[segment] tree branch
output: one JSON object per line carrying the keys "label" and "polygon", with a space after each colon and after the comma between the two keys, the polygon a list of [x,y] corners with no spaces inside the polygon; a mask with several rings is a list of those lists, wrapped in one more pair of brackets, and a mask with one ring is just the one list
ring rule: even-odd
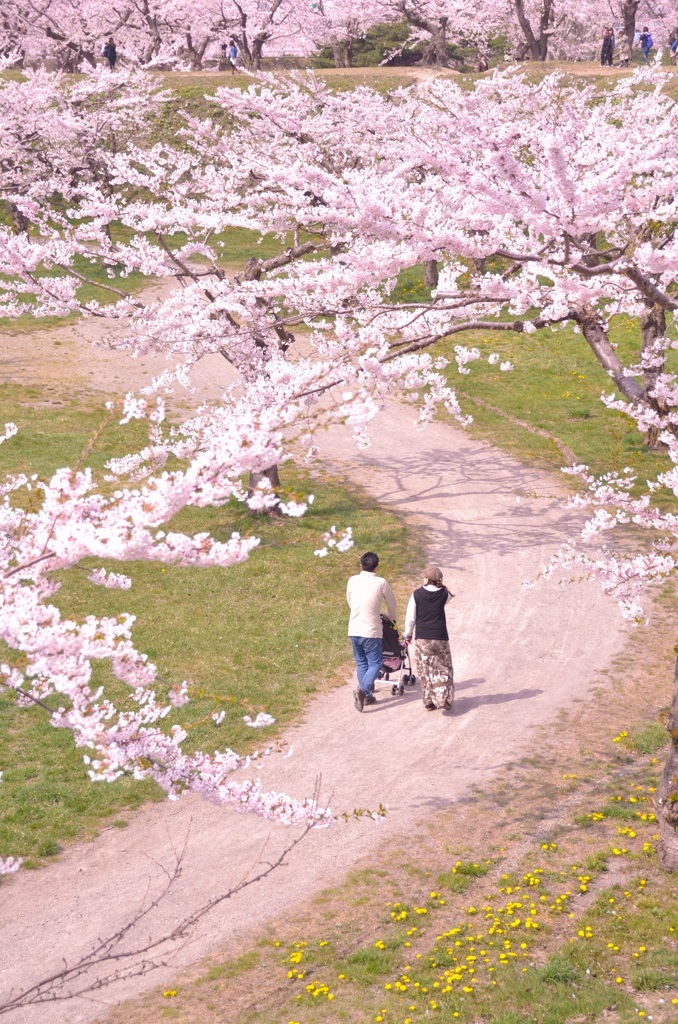
{"label": "tree branch", "polygon": [[[159,907],[181,874],[186,846],[176,856],[174,867],[166,872],[167,880],[160,893],[144,906],[119,929],[97,943],[91,950],[70,966],[66,964],[61,970],[56,971],[14,995],[10,993],[0,1005],[0,1017],[24,1007],[76,998],[109,986],[115,982],[142,975],[168,964],[168,960],[157,961],[156,957],[168,957],[177,952],[169,947],[188,936],[202,918],[222,903],[247,888],[262,881],[283,865],[294,849],[302,843],[314,826],[308,823],[299,835],[294,838],[272,862],[266,863],[257,874],[244,878],[237,884],[208,901],[184,918],[167,933],[155,939],[149,937],[130,949],[120,949],[121,943],[151,912]],[[97,969],[115,964],[123,966],[104,976],[86,977]],[[85,984],[75,990],[70,986],[84,976]],[[313,799],[318,800],[320,780],[317,781]]]}

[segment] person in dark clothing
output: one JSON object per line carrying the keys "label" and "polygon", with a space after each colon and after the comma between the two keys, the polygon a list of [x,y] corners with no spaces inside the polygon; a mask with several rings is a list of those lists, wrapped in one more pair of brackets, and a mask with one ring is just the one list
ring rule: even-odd
{"label": "person in dark clothing", "polygon": [[601,65],[612,67],[613,63],[614,41],[614,36],[612,30],[609,28],[605,28],[603,38],[601,52]]}
{"label": "person in dark clothing", "polygon": [[424,585],[413,592],[408,604],[405,623],[405,639],[408,644],[415,635],[414,646],[424,705],[430,711],[440,708],[451,710],[454,694],[454,677],[445,612],[445,606],[452,596],[443,583],[443,574],[439,567],[432,565],[425,570]]}
{"label": "person in dark clothing", "polygon": [[104,46],[102,52],[103,56],[108,62],[110,70],[113,71],[115,67],[117,57],[116,44],[111,36],[108,41]]}

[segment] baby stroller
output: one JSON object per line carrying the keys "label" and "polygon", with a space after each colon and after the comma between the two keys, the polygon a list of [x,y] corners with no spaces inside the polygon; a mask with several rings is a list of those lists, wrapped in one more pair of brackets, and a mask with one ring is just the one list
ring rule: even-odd
{"label": "baby stroller", "polygon": [[412,671],[408,647],[401,639],[394,622],[382,614],[381,618],[383,630],[382,638],[383,654],[382,668],[379,673],[379,678],[389,681],[391,674],[399,673],[398,682],[391,683],[391,695],[404,694],[406,684],[414,686],[416,678]]}

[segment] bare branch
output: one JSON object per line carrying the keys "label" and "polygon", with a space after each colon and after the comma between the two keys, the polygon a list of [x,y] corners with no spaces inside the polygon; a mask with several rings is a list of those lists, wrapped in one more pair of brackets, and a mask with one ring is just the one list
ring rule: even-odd
{"label": "bare branch", "polygon": [[[238,883],[208,901],[186,916],[168,932],[154,939],[150,937],[141,940],[127,949],[120,948],[125,938],[138,929],[143,920],[160,906],[181,874],[186,845],[176,854],[173,867],[166,871],[166,881],[160,892],[143,906],[123,926],[95,944],[93,948],[74,963],[54,972],[15,994],[10,993],[0,1005],[0,1017],[24,1007],[72,999],[98,991],[118,981],[147,974],[169,964],[178,951],[177,944],[188,937],[202,919],[219,905],[249,887],[262,881],[285,864],[288,857],[304,840],[315,826],[309,823],[283,850],[275,859],[267,863],[258,860],[262,867],[255,875],[249,873]],[[314,800],[318,800],[320,779],[314,791]],[[97,973],[112,967],[110,973]],[[83,985],[74,984],[82,979]]]}

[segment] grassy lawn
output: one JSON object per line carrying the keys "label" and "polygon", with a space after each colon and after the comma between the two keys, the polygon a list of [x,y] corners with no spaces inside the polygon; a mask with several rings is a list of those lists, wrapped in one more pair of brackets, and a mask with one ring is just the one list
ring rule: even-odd
{"label": "grassy lawn", "polygon": [[180,1024],[317,1024],[344,1021],[361,1024],[579,1024],[598,1021],[625,1024],[645,1019],[670,1024],[678,1020],[678,878],[661,873],[655,855],[657,829],[652,800],[662,764],[666,734],[661,722],[675,656],[665,640],[678,609],[675,596],[666,593],[648,630],[637,631],[590,701],[559,715],[557,721],[533,735],[533,755],[507,767],[492,785],[452,808],[432,814],[419,831],[359,862],[346,881],[320,894],[300,915],[275,921],[232,959],[216,954],[162,989],[110,1013],[106,1024],[156,1024],[167,1019]]}
{"label": "grassy lawn", "polygon": [[[516,457],[555,469],[571,463],[566,450],[598,473],[630,467],[645,479],[668,465],[662,455],[647,449],[634,423],[624,414],[606,409],[599,396],[614,391],[614,385],[596,359],[582,336],[569,327],[554,332],[547,328],[530,335],[508,332],[470,332],[453,336],[435,348],[452,362],[447,371],[448,380],[460,397],[462,409],[474,417],[470,432],[494,443]],[[623,362],[632,363],[638,360],[640,329],[635,321],[619,318],[610,335]],[[393,294],[397,301],[420,301],[430,296],[423,283],[423,268],[415,267],[403,273]],[[483,358],[469,364],[470,374],[459,376],[453,359],[455,345],[479,348]],[[515,370],[505,373],[487,363],[487,355],[495,352],[513,364]],[[678,355],[670,350],[666,366],[674,373],[678,371]]]}
{"label": "grassy lawn", "polygon": [[[554,468],[571,463],[568,448],[578,460],[598,472],[631,468],[644,479],[666,467],[665,457],[647,448],[634,422],[622,413],[607,409],[600,400],[601,394],[615,391],[613,383],[597,361],[582,336],[569,327],[555,333],[545,329],[532,335],[480,333],[461,343],[475,344],[485,356],[494,351],[516,368],[507,374],[483,361],[474,363],[468,376],[461,378],[453,370],[449,375],[451,384],[459,390],[463,408],[474,416],[473,432],[489,440],[522,459],[534,460]],[[637,360],[639,325],[626,322],[613,329],[612,334],[621,358],[633,362]],[[518,424],[517,419],[544,433],[535,433]],[[452,344],[448,343],[441,349],[451,355]],[[669,366],[676,363],[675,355],[670,355]]]}
{"label": "grassy lawn", "polygon": [[[318,560],[312,555],[320,534],[331,525],[353,525],[357,550],[372,546],[380,552],[385,573],[393,580],[403,579],[410,559],[416,557],[402,522],[357,491],[321,473],[312,479],[285,466],[282,481],[296,493],[317,495],[309,515],[300,520],[269,521],[255,518],[234,504],[220,509],[186,510],[173,525],[191,532],[208,529],[220,540],[235,531],[262,536],[262,546],[247,563],[227,570],[204,570],[146,564],[122,565],[119,569],[134,578],[131,592],[108,590],[90,585],[81,569],[65,572],[57,603],[68,615],[135,613],[135,641],[159,666],[161,678],[171,683],[190,680],[197,697],[171,720],[194,726],[188,736],[193,747],[250,749],[277,734],[281,726],[298,716],[311,692],[340,681],[350,654],[345,635],[345,580],[354,571],[355,553]],[[12,854],[38,858],[57,853],[63,840],[91,834],[104,818],[116,815],[123,826],[125,813],[144,800],[160,798],[154,786],[121,780],[111,785],[91,785],[68,733],[50,728],[43,710],[18,708],[11,697],[0,695],[0,770],[5,770],[0,793],[0,856]],[[0,449],[0,465],[6,473],[20,469],[45,475],[57,466],[73,464],[102,419],[102,410],[66,395],[46,399],[39,389],[2,388],[3,419],[16,421],[21,432]],[[115,426],[101,434],[88,460],[96,467],[136,439]],[[276,726],[254,733],[241,721],[248,708],[265,709],[277,719]],[[228,714],[220,727],[215,727],[208,715],[223,704]],[[97,668],[97,682],[112,685],[104,667]]]}

